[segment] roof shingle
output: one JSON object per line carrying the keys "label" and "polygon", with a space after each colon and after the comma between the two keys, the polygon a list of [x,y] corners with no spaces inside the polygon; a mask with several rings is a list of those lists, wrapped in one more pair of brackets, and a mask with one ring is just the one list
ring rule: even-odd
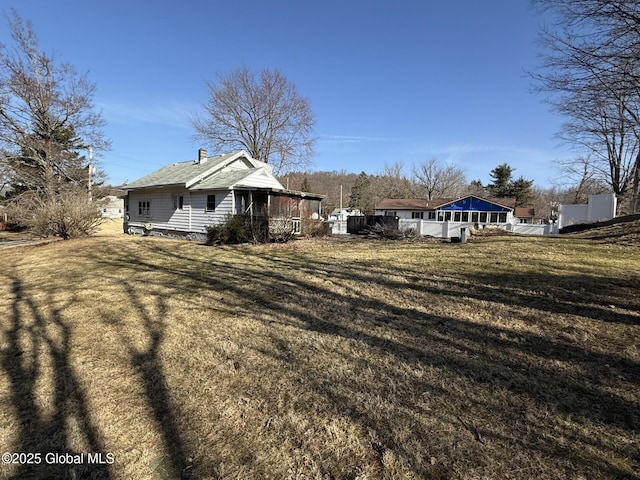
{"label": "roof shingle", "polygon": [[195,161],[178,162],[163,167],[148,175],[126,185],[125,188],[142,188],[147,187],[185,184],[190,180],[223,163],[238,152],[233,152],[226,154],[212,157],[208,157],[206,162],[199,163]]}

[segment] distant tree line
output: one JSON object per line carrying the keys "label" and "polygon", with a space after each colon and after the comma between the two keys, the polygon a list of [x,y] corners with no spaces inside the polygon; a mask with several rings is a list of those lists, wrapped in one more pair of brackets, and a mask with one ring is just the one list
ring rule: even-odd
{"label": "distant tree line", "polygon": [[326,215],[341,205],[340,193],[342,190],[342,207],[347,208],[356,208],[367,214],[372,214],[375,210],[375,205],[385,198],[456,198],[469,194],[494,198],[507,197],[516,198],[516,206],[530,206],[535,208],[537,218],[543,221],[554,217],[559,203],[587,203],[589,195],[611,192],[609,186],[604,182],[585,182],[572,184],[567,186],[557,185],[546,188],[534,186],[532,181],[521,177],[513,178],[515,169],[506,163],[497,166],[489,172],[491,182],[484,186],[480,180],[468,181],[462,170],[434,159],[430,159],[407,169],[401,162],[385,165],[380,173],[373,174],[336,171],[292,172],[278,178],[283,185],[292,190],[306,191],[325,195],[323,209]]}
{"label": "distant tree line", "polygon": [[292,172],[279,178],[283,185],[292,190],[308,191],[325,195],[324,206],[325,212],[329,212],[341,205],[345,208],[356,208],[365,213],[374,213],[375,205],[385,198],[456,198],[466,194],[474,194],[487,197],[515,197],[519,205],[529,205],[534,197],[532,188],[533,182],[522,178],[512,179],[513,169],[506,164],[497,167],[491,173],[494,182],[484,187],[480,181],[467,181],[463,171],[456,167],[431,159],[411,167],[409,175],[401,161],[385,165],[380,173],[375,174],[339,172]]}

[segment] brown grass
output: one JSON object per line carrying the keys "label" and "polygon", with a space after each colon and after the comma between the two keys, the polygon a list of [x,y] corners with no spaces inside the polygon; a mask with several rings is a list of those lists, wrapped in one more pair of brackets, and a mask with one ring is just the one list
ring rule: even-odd
{"label": "brown grass", "polygon": [[419,243],[316,240],[274,245],[211,248],[185,242],[118,235],[117,228],[94,238],[12,248],[2,273],[0,315],[0,444],[5,452],[113,452],[113,465],[0,465],[0,478],[226,478],[426,479],[537,478],[554,479],[639,478],[640,407],[640,258],[636,249],[563,238],[490,237],[465,245]]}
{"label": "brown grass", "polygon": [[624,217],[620,217],[604,222],[597,223],[592,225],[576,226],[576,228],[581,227],[585,229],[570,234],[572,237],[588,239],[598,243],[607,243],[621,245],[640,247],[640,214],[635,214]]}

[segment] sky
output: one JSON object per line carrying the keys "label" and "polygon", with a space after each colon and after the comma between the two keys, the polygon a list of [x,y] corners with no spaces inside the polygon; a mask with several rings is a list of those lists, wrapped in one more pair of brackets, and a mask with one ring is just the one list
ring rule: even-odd
{"label": "sky", "polygon": [[534,186],[546,187],[560,179],[555,162],[574,155],[554,137],[563,122],[533,90],[529,73],[540,63],[536,36],[545,19],[532,10],[528,0],[459,0],[455,2],[416,0],[322,0],[247,0],[240,2],[209,0],[55,0],[0,0],[0,43],[11,43],[5,16],[12,8],[32,24],[43,50],[83,71],[97,87],[93,101],[107,122],[105,132],[113,147],[98,158],[112,185],[136,180],[167,164],[196,158],[201,142],[194,142],[190,118],[200,113],[208,99],[207,83],[242,66],[257,72],[264,68],[279,69],[310,103],[316,119],[314,132],[317,142],[311,170],[381,173],[385,165],[402,162],[408,175],[412,166],[434,158],[463,170],[468,179],[490,183],[490,170],[505,162],[515,169],[514,176],[534,180]]}

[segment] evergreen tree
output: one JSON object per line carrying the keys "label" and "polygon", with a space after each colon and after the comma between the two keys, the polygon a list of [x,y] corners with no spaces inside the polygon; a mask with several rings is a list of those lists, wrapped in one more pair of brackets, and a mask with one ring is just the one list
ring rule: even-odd
{"label": "evergreen tree", "polygon": [[77,73],[75,69],[40,50],[37,38],[30,25],[14,12],[8,19],[13,46],[0,45],[0,174],[3,184],[12,183],[13,191],[3,200],[13,220],[42,236],[56,235],[65,238],[90,234],[100,222],[100,212],[94,196],[88,192],[90,170],[93,184],[96,174],[82,154],[90,145],[96,153],[108,149],[109,141],[105,139],[102,129],[105,124],[101,115],[95,111],[92,101],[95,87],[84,74]]}
{"label": "evergreen tree", "polygon": [[490,194],[496,197],[507,197],[511,196],[510,185],[513,169],[508,164],[504,163],[494,168],[490,173],[493,182],[487,187]]}
{"label": "evergreen tree", "polygon": [[307,176],[305,173],[301,186],[301,191],[304,192],[311,192],[311,189],[309,181]]}
{"label": "evergreen tree", "polygon": [[349,203],[349,208],[356,208],[362,211],[363,214],[371,215],[375,213],[375,204],[371,184],[371,180],[367,174],[363,171],[358,176],[352,188]]}
{"label": "evergreen tree", "polygon": [[492,170],[490,174],[494,182],[487,187],[490,194],[498,198],[515,197],[517,207],[530,205],[534,198],[532,190],[533,181],[524,179],[521,175],[517,180],[512,180],[512,174],[514,169],[505,163],[498,166]]}
{"label": "evergreen tree", "polygon": [[532,190],[533,180],[526,180],[521,176],[516,180],[511,182],[509,187],[510,191],[510,196],[516,198],[516,206],[520,207],[525,206],[531,205],[534,199],[534,195]]}

